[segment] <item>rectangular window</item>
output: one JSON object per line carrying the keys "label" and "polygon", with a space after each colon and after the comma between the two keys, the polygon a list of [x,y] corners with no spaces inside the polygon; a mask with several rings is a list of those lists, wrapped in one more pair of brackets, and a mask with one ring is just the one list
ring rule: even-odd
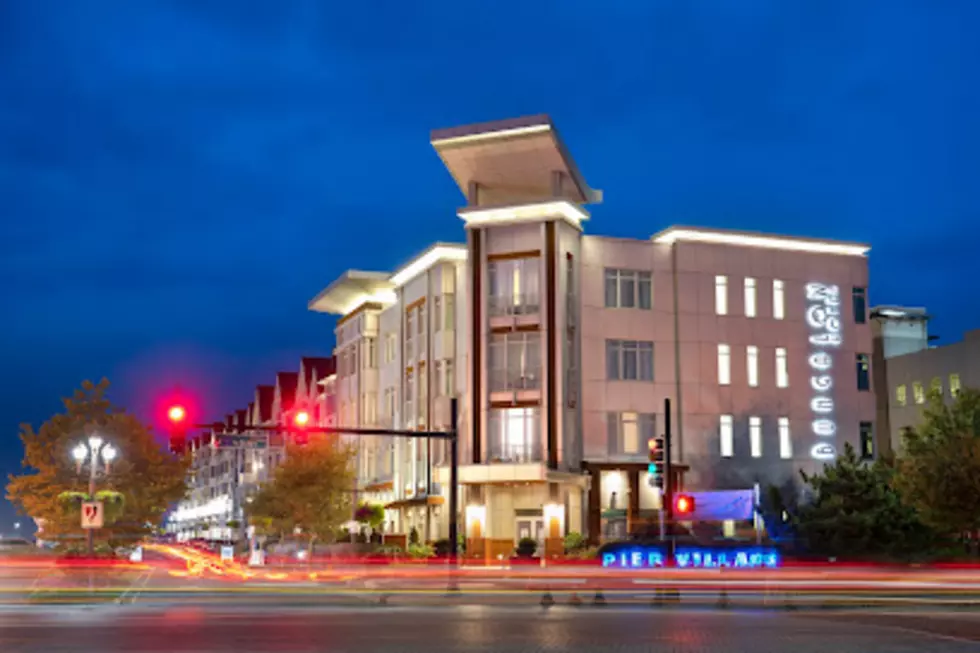
{"label": "rectangular window", "polygon": [[645,454],[648,441],[655,436],[655,416],[651,414],[640,414],[633,412],[612,412],[607,414],[607,425],[608,451],[610,455],[618,455],[633,456]]}
{"label": "rectangular window", "polygon": [[898,406],[907,406],[907,389],[904,384],[896,387],[896,394],[895,398]]}
{"label": "rectangular window", "polygon": [[761,417],[749,417],[750,449],[752,458],[758,458],[762,456],[762,436]]}
{"label": "rectangular window", "polygon": [[488,264],[489,300],[490,314],[494,316],[538,313],[539,306],[539,260],[536,256],[529,258],[492,261]]}
{"label": "rectangular window", "polygon": [[862,324],[866,323],[866,315],[867,311],[866,304],[866,289],[862,287],[853,287],[852,292],[852,304],[854,315],[855,323]]}
{"label": "rectangular window", "polygon": [[952,397],[956,397],[959,393],[961,388],[960,377],[958,373],[954,373],[949,375],[949,385],[950,393]]}
{"label": "rectangular window", "polygon": [[781,320],[785,318],[785,297],[784,282],[776,278],[773,282],[773,319]]}
{"label": "rectangular window", "polygon": [[856,354],[856,371],[857,389],[860,391],[866,391],[870,390],[870,360],[868,354]]}
{"label": "rectangular window", "polygon": [[453,295],[444,295],[444,309],[445,313],[444,320],[444,328],[451,330],[455,328],[455,301]]}
{"label": "rectangular window", "polygon": [[776,384],[778,388],[785,388],[789,387],[787,350],[784,348],[776,348]]}
{"label": "rectangular window", "polygon": [[934,393],[942,397],[943,391],[943,386],[941,377],[935,377],[931,380],[930,387],[930,392]]}
{"label": "rectangular window", "polygon": [[636,341],[606,340],[606,351],[607,377],[610,380],[630,380],[653,381],[653,343],[648,341]]}
{"label": "rectangular window", "polygon": [[859,430],[860,440],[859,444],[860,450],[860,455],[862,460],[873,460],[875,455],[873,424],[870,422],[860,422],[860,426]]}
{"label": "rectangular window", "polygon": [[778,422],[780,457],[783,459],[792,459],[792,442],[788,417],[779,417]]}
{"label": "rectangular window", "polygon": [[917,381],[912,384],[913,388],[913,392],[914,400],[916,404],[925,404],[925,393],[923,385]]}
{"label": "rectangular window", "polygon": [[755,346],[748,346],[746,350],[747,379],[749,387],[757,387],[759,382],[758,377],[758,348]]}
{"label": "rectangular window", "polygon": [[489,347],[488,365],[490,373],[490,391],[512,391],[540,389],[542,360],[541,355],[541,335],[536,332],[511,332],[492,335]]}
{"label": "rectangular window", "polygon": [[440,332],[442,328],[442,320],[443,316],[442,311],[442,301],[441,297],[437,296],[433,299],[432,318],[433,332],[436,333]]}
{"label": "rectangular window", "polygon": [[377,367],[376,352],[376,340],[373,338],[365,338],[365,347],[366,351],[363,360],[364,365],[366,369],[372,369]]}
{"label": "rectangular window", "polygon": [[539,423],[539,408],[503,408],[505,409],[490,409],[488,422],[489,430],[488,447],[490,462],[532,462],[541,460],[542,450],[539,439],[538,427]]}
{"label": "rectangular window", "polygon": [[455,396],[455,376],[453,360],[451,359],[446,359],[443,364],[444,382],[442,387],[444,396],[452,397]]}
{"label": "rectangular window", "polygon": [[718,369],[718,381],[719,385],[730,385],[731,381],[731,364],[730,347],[726,344],[718,344],[718,359],[717,363]]}
{"label": "rectangular window", "polygon": [[734,450],[733,416],[729,415],[722,415],[720,418],[719,428],[720,444],[720,453],[722,457],[729,458],[733,456]]}
{"label": "rectangular window", "polygon": [[752,318],[756,317],[756,300],[757,296],[756,279],[752,278],[744,278],[744,304],[745,316]]}
{"label": "rectangular window", "polygon": [[727,315],[728,311],[728,291],[727,276],[721,275],[715,276],[715,309],[717,315]]}
{"label": "rectangular window", "polygon": [[605,306],[612,308],[629,308],[638,307],[642,309],[650,309],[652,305],[652,273],[635,270],[606,268],[605,273],[605,282],[604,286]]}

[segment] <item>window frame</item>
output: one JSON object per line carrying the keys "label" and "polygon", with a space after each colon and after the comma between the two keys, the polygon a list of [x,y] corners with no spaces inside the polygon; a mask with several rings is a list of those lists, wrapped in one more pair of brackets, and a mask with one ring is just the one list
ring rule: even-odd
{"label": "window frame", "polygon": [[717,347],[717,377],[719,386],[731,386],[731,347],[726,343],[719,343]]}
{"label": "window frame", "polygon": [[728,279],[727,275],[715,275],[715,314],[719,316],[728,315]]}
{"label": "window frame", "polygon": [[773,279],[773,318],[777,320],[781,320],[785,319],[785,282],[780,279]]}
{"label": "window frame", "polygon": [[777,418],[777,427],[779,438],[779,447],[780,459],[787,460],[792,459],[793,455],[792,436],[789,417],[782,416]]}
{"label": "window frame", "polygon": [[719,415],[719,447],[721,458],[730,458],[734,457],[734,419],[733,415],[727,414]]}
{"label": "window frame", "polygon": [[752,458],[761,458],[763,455],[762,436],[762,419],[758,416],[749,416],[749,423],[750,454]]}
{"label": "window frame", "polygon": [[776,383],[776,387],[782,389],[788,388],[790,384],[789,378],[788,357],[788,350],[784,347],[777,347],[775,351]]}
{"label": "window frame", "polygon": [[757,318],[757,280],[752,277],[745,277],[743,281],[743,296],[745,317],[750,318]]}

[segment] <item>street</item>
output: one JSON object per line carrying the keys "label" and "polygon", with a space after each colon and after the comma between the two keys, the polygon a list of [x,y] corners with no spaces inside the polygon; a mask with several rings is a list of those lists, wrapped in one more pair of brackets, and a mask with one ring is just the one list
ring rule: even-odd
{"label": "street", "polygon": [[273,607],[158,608],[112,607],[92,609],[68,608],[20,613],[0,613],[0,649],[5,653],[112,652],[142,653],[159,652],[338,651],[420,653],[439,651],[557,651],[578,652],[647,651],[741,653],[826,653],[892,653],[931,651],[957,652],[980,650],[980,621],[971,613],[957,615],[930,613],[794,613],[743,611],[673,610],[553,608],[549,610],[481,607],[440,608],[284,609]]}

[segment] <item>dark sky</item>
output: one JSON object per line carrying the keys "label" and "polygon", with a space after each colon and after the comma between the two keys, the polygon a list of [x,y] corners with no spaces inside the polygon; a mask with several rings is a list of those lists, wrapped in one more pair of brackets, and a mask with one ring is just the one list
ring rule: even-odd
{"label": "dark sky", "polygon": [[[551,113],[589,182],[607,193],[586,229],[593,233],[644,238],[674,222],[871,242],[872,302],[927,305],[935,315],[934,330],[949,340],[980,323],[975,245],[980,206],[980,92],[978,88],[980,1],[691,0],[484,2],[370,2],[206,0],[2,0],[0,8],[0,295],[7,317],[0,328],[0,356],[6,381],[0,400],[0,470],[16,470],[21,454],[16,424],[43,421],[84,378],[110,377],[117,401],[145,413],[158,394],[175,382],[199,394],[210,418],[246,404],[255,383],[268,381],[277,369],[295,369],[299,355],[330,352],[333,320],[306,311],[306,302],[347,267],[391,269],[436,240],[460,240],[464,234],[453,210],[464,201],[428,143],[429,129],[533,113]],[[7,508],[0,503],[0,532],[9,529]]]}

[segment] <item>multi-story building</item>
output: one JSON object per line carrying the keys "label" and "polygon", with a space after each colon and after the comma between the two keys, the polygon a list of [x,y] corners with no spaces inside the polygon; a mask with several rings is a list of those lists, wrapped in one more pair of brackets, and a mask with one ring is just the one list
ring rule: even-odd
{"label": "multi-story building", "polygon": [[[337,365],[340,415],[366,415],[394,428],[440,427],[446,420],[439,398],[459,398],[461,510],[470,554],[492,557],[509,553],[516,538],[533,537],[554,551],[567,531],[614,537],[651,519],[661,502],[646,478],[647,440],[664,429],[664,399],[672,399],[673,460],[687,489],[745,489],[757,484],[786,484],[835,457],[846,441],[869,452],[875,411],[870,379],[871,333],[867,320],[867,245],[687,227],[671,227],[644,241],[585,235],[586,205],[601,202],[602,193],[589,188],[547,116],[434,131],[431,142],[467,200],[458,213],[465,225],[466,245],[437,244],[393,274],[349,271],[312,300],[311,309],[338,315],[336,354],[354,362]],[[434,538],[446,533],[443,503],[449,474],[441,450],[424,442],[379,440],[362,448],[361,483],[388,482],[391,529],[402,534],[426,518],[425,537]]]}

